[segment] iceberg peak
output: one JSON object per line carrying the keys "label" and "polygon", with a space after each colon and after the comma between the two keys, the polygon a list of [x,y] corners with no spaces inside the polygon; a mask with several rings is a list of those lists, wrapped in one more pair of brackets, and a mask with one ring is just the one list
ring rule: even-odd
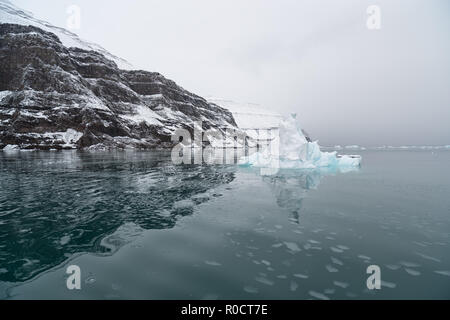
{"label": "iceberg peak", "polygon": [[291,114],[290,116],[282,120],[279,127],[278,135],[274,137],[268,147],[242,158],[239,164],[246,165],[257,167],[281,168],[302,169],[311,169],[327,167],[358,167],[361,163],[361,156],[357,155],[338,155],[337,152],[322,152],[317,140],[310,142],[305,135],[295,114]]}

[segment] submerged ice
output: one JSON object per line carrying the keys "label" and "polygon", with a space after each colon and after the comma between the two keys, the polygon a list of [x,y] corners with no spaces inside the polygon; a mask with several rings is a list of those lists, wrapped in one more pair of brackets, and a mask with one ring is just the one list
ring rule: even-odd
{"label": "submerged ice", "polygon": [[306,137],[297,120],[295,114],[281,121],[279,129],[279,135],[273,138],[270,145],[262,150],[241,158],[240,165],[247,165],[257,167],[280,168],[305,169],[311,169],[329,167],[341,168],[356,167],[360,166],[361,160],[361,156],[357,155],[338,155],[337,152],[322,152],[317,141],[312,142]]}

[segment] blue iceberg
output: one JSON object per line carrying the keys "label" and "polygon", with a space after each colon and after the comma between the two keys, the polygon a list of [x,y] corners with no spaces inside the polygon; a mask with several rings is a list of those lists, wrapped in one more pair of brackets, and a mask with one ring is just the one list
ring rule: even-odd
{"label": "blue iceberg", "polygon": [[297,120],[295,114],[287,118],[282,120],[279,127],[279,134],[272,138],[270,145],[262,150],[241,158],[239,162],[241,165],[245,165],[264,168],[271,168],[312,169],[328,167],[343,168],[360,167],[362,158],[358,155],[338,155],[337,152],[322,152],[317,141],[312,142],[306,137]]}

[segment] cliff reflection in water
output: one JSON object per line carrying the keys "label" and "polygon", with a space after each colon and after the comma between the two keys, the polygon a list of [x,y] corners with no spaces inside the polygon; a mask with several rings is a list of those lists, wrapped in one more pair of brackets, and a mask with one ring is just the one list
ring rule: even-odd
{"label": "cliff reflection in water", "polygon": [[[70,152],[32,152],[0,153],[1,188],[0,193],[0,281],[11,282],[23,282],[44,271],[59,265],[77,253],[112,254],[125,244],[131,242],[145,230],[173,228],[180,217],[193,214],[195,206],[222,195],[214,190],[235,180],[241,171],[254,170],[232,165],[173,165],[170,156],[170,152],[130,152],[86,153]],[[269,184],[278,206],[291,212],[297,223],[303,202],[308,190],[317,188],[323,176],[335,172],[311,170],[282,170],[272,176],[262,176],[258,181]],[[248,189],[254,188],[242,175],[242,181]],[[242,208],[243,213],[251,208]],[[254,171],[258,176],[260,171]]]}
{"label": "cliff reflection in water", "polygon": [[54,152],[36,152],[28,153],[0,153],[1,188],[0,197],[0,281],[17,282],[27,280],[39,273],[60,264],[75,253],[90,252],[109,255],[145,229],[163,229],[172,228],[180,217],[192,214],[194,206],[219,195],[208,193],[212,188],[234,181],[236,168],[232,166],[201,166],[173,166],[170,160],[170,154],[166,152],[128,152],[106,153]]}

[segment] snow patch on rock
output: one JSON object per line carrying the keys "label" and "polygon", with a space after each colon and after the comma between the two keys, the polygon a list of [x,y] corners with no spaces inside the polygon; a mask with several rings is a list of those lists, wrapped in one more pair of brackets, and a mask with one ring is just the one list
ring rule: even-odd
{"label": "snow patch on rock", "polygon": [[162,118],[155,112],[148,107],[146,106],[140,105],[136,105],[135,107],[134,114],[130,115],[121,115],[122,118],[130,120],[137,123],[145,122],[149,125],[155,125],[160,126],[163,124],[158,120]]}
{"label": "snow patch on rock", "polygon": [[5,152],[12,152],[19,151],[20,149],[20,147],[16,145],[8,145],[3,148],[4,153]]}
{"label": "snow patch on rock", "polygon": [[0,91],[0,101],[4,98],[8,96],[13,92],[9,91]]}
{"label": "snow patch on rock", "polygon": [[77,131],[72,129],[69,129],[65,132],[60,132],[46,133],[42,135],[46,138],[57,141],[61,141],[65,143],[61,146],[64,148],[71,148],[75,149],[76,148],[76,144],[80,139],[83,135],[83,133]]}

